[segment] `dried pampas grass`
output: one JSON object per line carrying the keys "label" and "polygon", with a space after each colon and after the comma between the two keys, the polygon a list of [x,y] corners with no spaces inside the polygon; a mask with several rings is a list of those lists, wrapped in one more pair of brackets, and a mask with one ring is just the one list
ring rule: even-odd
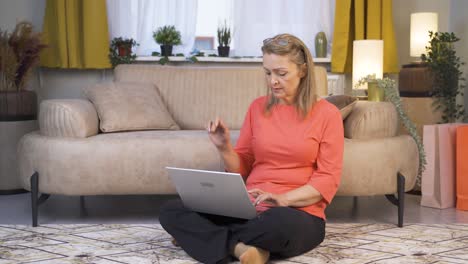
{"label": "dried pampas grass", "polygon": [[29,22],[19,22],[16,26],[13,32],[10,34],[6,31],[0,30],[0,91],[22,91],[30,78],[32,69],[38,64],[41,50],[47,47],[41,41],[40,33],[33,32],[33,25]]}

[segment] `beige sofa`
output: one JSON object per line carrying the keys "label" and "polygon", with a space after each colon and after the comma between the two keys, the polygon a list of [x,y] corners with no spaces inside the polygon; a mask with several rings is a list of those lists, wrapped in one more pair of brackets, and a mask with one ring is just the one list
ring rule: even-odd
{"label": "beige sofa", "polygon": [[[266,88],[263,69],[259,67],[201,67],[142,65],[120,65],[114,71],[114,82],[153,83],[158,87],[161,97],[180,130],[151,130],[104,133],[99,131],[99,120],[96,106],[86,100],[46,100],[41,103],[39,118],[40,130],[24,135],[18,146],[19,173],[23,187],[32,191],[33,225],[37,226],[37,206],[49,196],[55,194],[70,195],[165,194],[176,194],[175,190],[168,178],[165,166],[185,167],[212,170],[223,170],[223,164],[214,146],[210,141],[204,128],[207,121],[217,116],[221,117],[232,130],[232,140],[236,141],[246,110],[254,98],[265,94]],[[338,195],[354,196],[385,195],[399,207],[399,225],[402,225],[404,192],[412,189],[415,183],[418,166],[418,152],[414,140],[409,135],[397,135],[398,124],[396,111],[390,103],[359,101],[344,122],[345,132],[345,144],[344,167]],[[325,96],[327,82],[324,68],[316,67],[316,81],[322,89],[319,93]]]}

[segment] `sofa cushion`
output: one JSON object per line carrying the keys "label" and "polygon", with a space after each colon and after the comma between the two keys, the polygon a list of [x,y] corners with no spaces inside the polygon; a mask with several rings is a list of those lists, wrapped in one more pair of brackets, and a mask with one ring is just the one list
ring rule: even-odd
{"label": "sofa cushion", "polygon": [[41,101],[38,121],[39,120],[40,133],[45,136],[56,137],[63,137],[86,138],[98,134],[98,117],[95,109],[91,102],[86,100],[72,99],[55,99]]}
{"label": "sofa cushion", "polygon": [[352,96],[342,95],[335,95],[331,96],[325,97],[326,100],[331,103],[335,105],[340,111],[343,121],[350,114],[357,102],[357,98]]}
{"label": "sofa cushion", "polygon": [[100,122],[100,131],[107,132],[158,129],[165,129],[176,130],[180,129],[167,110],[165,105],[161,98],[158,88],[154,85],[150,83],[112,82],[98,84],[85,90],[84,93],[96,107]]}
{"label": "sofa cushion", "polygon": [[353,110],[344,122],[345,136],[346,138],[359,139],[366,139],[390,137],[396,136],[398,132],[398,115],[396,109],[392,103],[386,102],[358,101]]}

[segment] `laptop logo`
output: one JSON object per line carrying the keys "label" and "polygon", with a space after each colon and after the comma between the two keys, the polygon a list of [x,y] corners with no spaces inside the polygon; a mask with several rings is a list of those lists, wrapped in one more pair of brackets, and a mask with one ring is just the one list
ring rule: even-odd
{"label": "laptop logo", "polygon": [[199,184],[203,187],[208,187],[213,188],[214,186],[214,184],[207,182],[202,182]]}

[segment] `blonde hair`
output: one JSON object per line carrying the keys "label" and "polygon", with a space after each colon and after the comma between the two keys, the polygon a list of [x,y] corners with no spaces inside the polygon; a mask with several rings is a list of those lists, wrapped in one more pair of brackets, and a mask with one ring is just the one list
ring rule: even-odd
{"label": "blonde hair", "polygon": [[[298,69],[301,70],[304,64],[306,68],[304,73],[304,77],[301,78],[299,85],[298,90],[294,103],[298,112],[304,117],[306,116],[311,108],[315,103],[317,99],[315,78],[314,71],[314,65],[311,54],[304,42],[298,38],[290,34],[280,34],[273,37],[274,38],[265,39],[261,49],[263,54],[273,54],[282,56],[286,55],[289,57],[290,61],[297,65]],[[273,106],[279,103],[279,100],[275,97],[271,95],[271,91],[269,88],[268,91],[269,98],[265,108],[265,113],[269,114]]]}

